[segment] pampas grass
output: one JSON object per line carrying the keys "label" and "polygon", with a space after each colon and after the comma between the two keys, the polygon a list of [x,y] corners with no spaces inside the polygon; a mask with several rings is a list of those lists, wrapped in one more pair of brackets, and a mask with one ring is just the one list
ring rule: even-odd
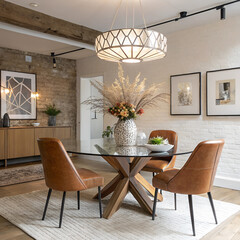
{"label": "pampas grass", "polygon": [[91,84],[101,93],[103,97],[99,98],[93,97],[83,102],[83,104],[90,105],[92,110],[96,110],[98,112],[104,112],[104,113],[108,112],[108,109],[115,106],[117,102],[118,103],[125,102],[125,103],[134,104],[136,112],[141,109],[155,107],[160,107],[162,102],[169,102],[169,94],[163,91],[165,82],[156,84],[152,84],[149,88],[145,89],[146,77],[142,81],[140,78],[140,72],[132,83],[127,75],[125,78],[123,70],[121,63],[118,66],[118,79],[116,79],[112,85],[108,86],[98,81],[91,81]]}

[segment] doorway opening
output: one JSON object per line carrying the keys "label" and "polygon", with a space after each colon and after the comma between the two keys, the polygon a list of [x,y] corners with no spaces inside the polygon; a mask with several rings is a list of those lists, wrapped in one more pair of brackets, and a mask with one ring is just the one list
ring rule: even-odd
{"label": "doorway opening", "polygon": [[[81,104],[80,107],[80,140],[86,140],[100,138],[102,137],[103,127],[103,114],[95,111],[91,110],[89,105]],[[99,76],[95,77],[88,77],[80,78],[80,101],[81,103],[91,97],[94,97],[101,98],[102,96],[95,87],[91,85],[91,81],[96,81],[96,80],[103,83],[103,76]]]}

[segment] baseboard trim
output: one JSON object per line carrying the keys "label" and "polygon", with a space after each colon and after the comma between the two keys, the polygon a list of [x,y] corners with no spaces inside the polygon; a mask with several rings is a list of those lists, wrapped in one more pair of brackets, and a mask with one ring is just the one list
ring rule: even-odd
{"label": "baseboard trim", "polygon": [[224,177],[222,176],[216,176],[214,183],[214,187],[215,186],[221,187],[228,188],[236,190],[240,190],[240,179]]}

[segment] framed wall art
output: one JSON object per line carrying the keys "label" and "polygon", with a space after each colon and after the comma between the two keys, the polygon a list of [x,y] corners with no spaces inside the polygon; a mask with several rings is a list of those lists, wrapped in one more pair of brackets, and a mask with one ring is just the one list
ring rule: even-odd
{"label": "framed wall art", "polygon": [[36,119],[36,98],[32,98],[32,93],[36,91],[36,74],[33,74],[17,72],[1,70],[1,86],[9,89],[11,91],[8,93],[4,93],[6,92],[1,91],[1,118],[5,113],[9,114],[10,119]]}
{"label": "framed wall art", "polygon": [[201,73],[199,72],[193,72],[195,73],[191,73],[175,75],[170,76],[170,114],[173,115],[201,115]]}
{"label": "framed wall art", "polygon": [[240,116],[240,67],[236,68],[232,68],[219,70],[209,71],[206,74],[207,79],[206,86],[207,98],[206,102],[207,116]]}

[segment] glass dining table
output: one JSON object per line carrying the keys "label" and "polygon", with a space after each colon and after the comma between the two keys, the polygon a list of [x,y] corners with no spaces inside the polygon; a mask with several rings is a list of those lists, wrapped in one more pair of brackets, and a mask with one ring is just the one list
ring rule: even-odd
{"label": "glass dining table", "polygon": [[[151,158],[172,157],[170,156],[177,155],[190,154],[191,151],[173,153],[172,149],[167,152],[152,152],[143,145],[129,146],[116,146],[114,139],[110,138],[111,139],[95,139],[80,141],[73,139],[64,140],[63,144],[67,152],[70,153],[86,155],[99,156],[109,163],[118,173],[116,177],[114,177],[102,190],[101,195],[102,199],[112,193],[112,195],[103,213],[103,217],[108,219],[119,209],[121,204],[128,192],[131,192],[142,208],[149,213],[152,214],[153,203],[146,192],[146,189],[153,197],[154,193],[154,187],[139,173],[142,169]],[[162,195],[158,192],[158,200],[162,202],[163,198]],[[98,198],[97,194],[94,198]]]}

